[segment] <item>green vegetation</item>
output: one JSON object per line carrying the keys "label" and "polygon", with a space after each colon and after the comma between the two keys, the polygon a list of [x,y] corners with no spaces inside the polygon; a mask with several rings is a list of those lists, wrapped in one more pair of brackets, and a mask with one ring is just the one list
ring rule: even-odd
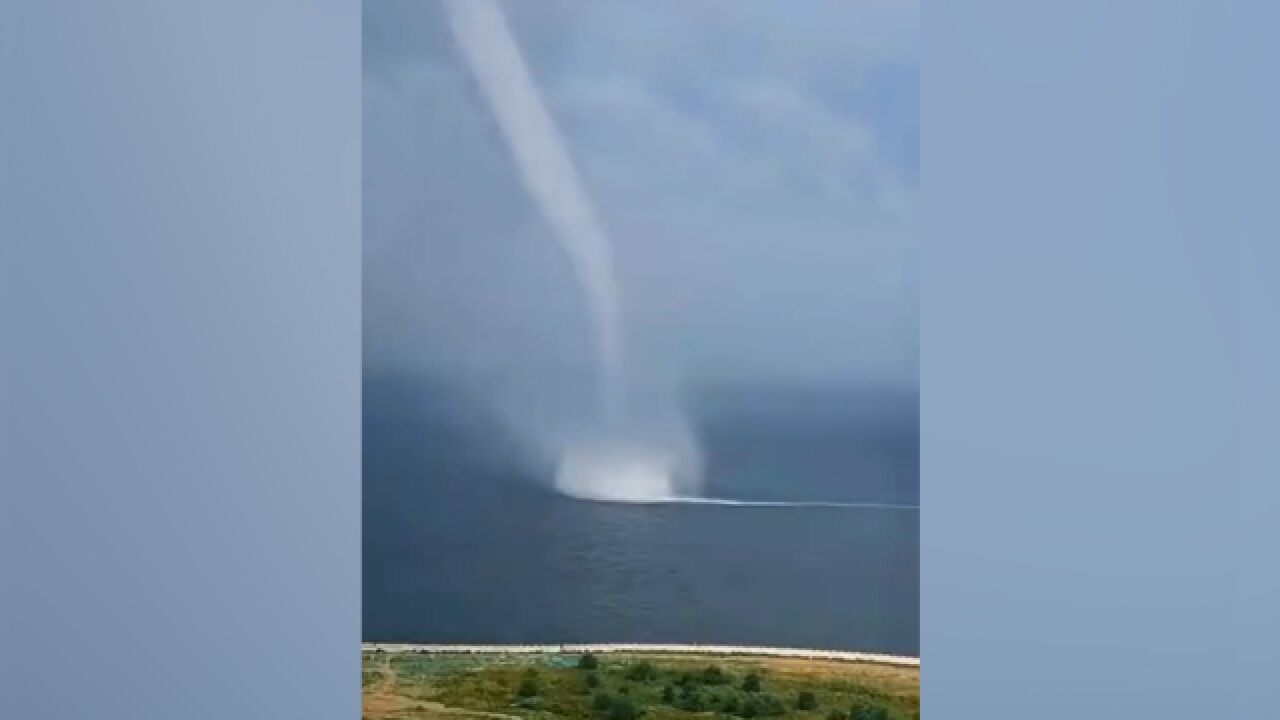
{"label": "green vegetation", "polygon": [[700,712],[706,709],[706,703],[702,691],[698,686],[691,684],[686,684],[681,691],[677,703],[677,707],[688,712]]}
{"label": "green vegetation", "polygon": [[850,720],[889,720],[889,710],[883,705],[872,701],[860,699],[855,702],[850,713]]}
{"label": "green vegetation", "polygon": [[656,672],[654,667],[649,661],[640,661],[628,666],[626,672],[626,678],[631,681],[642,683],[646,683],[652,680],[656,677]]}
{"label": "green vegetation", "polygon": [[456,720],[762,720],[785,717],[803,720],[915,720],[919,710],[919,672],[917,668],[796,658],[718,657],[709,665],[707,656],[639,654],[491,656],[365,653],[362,678],[365,700],[364,717],[370,720],[408,720],[412,718],[446,718]]}
{"label": "green vegetation", "polygon": [[603,692],[595,697],[592,708],[595,716],[607,720],[635,720],[641,715],[642,710],[628,694],[611,695]]}
{"label": "green vegetation", "polygon": [[728,683],[729,679],[725,672],[717,665],[710,665],[703,670],[701,674],[701,682],[710,685],[722,685]]}
{"label": "green vegetation", "polygon": [[521,680],[516,693],[518,698],[532,698],[539,694],[540,687],[536,671],[530,669]]}

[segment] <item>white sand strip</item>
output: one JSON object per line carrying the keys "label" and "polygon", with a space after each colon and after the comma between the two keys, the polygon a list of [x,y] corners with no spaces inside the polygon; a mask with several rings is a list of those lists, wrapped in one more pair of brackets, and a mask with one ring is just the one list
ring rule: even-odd
{"label": "white sand strip", "polygon": [[390,653],[489,654],[590,653],[596,654],[615,653],[682,653],[716,655],[745,655],[849,661],[920,667],[920,659],[916,657],[847,651],[750,646],[682,644],[631,644],[621,643],[542,645],[477,645],[441,644],[362,643],[362,650],[369,652],[380,651]]}

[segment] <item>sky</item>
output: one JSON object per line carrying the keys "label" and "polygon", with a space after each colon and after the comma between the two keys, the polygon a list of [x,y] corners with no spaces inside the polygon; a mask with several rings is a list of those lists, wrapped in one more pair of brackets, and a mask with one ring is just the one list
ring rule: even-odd
{"label": "sky", "polygon": [[[918,376],[919,4],[908,0],[801,1],[699,0],[645,2],[544,0],[501,4],[612,244],[633,382],[658,388],[701,382],[884,386],[915,390]],[[587,374],[594,357],[584,295],[562,250],[523,184],[488,107],[454,42],[440,5],[419,0],[377,0],[364,3],[364,190],[365,366],[420,371],[545,389]]]}

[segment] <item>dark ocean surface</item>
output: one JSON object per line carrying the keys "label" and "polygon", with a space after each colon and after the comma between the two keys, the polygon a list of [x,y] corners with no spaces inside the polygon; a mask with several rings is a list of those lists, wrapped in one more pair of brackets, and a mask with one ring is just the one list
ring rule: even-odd
{"label": "dark ocean surface", "polygon": [[[511,464],[489,427],[419,379],[389,375],[364,379],[363,636],[366,641],[467,643],[655,642],[775,645],[919,654],[919,511],[909,509],[598,504],[560,497]],[[918,408],[916,395],[854,390],[794,390],[734,388],[699,403],[695,419],[707,458],[707,496],[735,499],[919,504]]]}

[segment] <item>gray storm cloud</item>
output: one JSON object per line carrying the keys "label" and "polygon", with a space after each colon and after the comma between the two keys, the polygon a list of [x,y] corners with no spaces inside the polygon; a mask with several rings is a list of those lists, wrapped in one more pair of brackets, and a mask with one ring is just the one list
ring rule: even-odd
{"label": "gray storm cloud", "polygon": [[[604,229],[618,284],[626,412],[642,414],[653,392],[698,409],[701,390],[711,385],[878,386],[916,388],[918,361],[918,47],[918,10],[897,2],[699,2],[676,14],[658,4],[603,0],[587,3],[498,3],[546,109],[521,115],[527,124],[549,111]],[[500,124],[452,32],[445,3],[386,0],[365,4],[365,354],[371,368],[430,374],[447,383],[470,382],[499,413],[586,421],[595,413],[599,348],[595,303],[586,304],[572,264],[526,181]]]}
{"label": "gray storm cloud", "polygon": [[592,480],[603,458],[615,459],[613,477],[633,495],[664,485],[669,455],[695,456],[720,402],[774,391],[820,398],[843,389],[913,393],[918,386],[918,7],[902,2],[823,3],[819,0],[699,2],[676,14],[659,4],[609,0],[589,3],[385,0],[364,4],[364,323],[366,377],[429,393],[443,413],[471,419],[533,480]]}

